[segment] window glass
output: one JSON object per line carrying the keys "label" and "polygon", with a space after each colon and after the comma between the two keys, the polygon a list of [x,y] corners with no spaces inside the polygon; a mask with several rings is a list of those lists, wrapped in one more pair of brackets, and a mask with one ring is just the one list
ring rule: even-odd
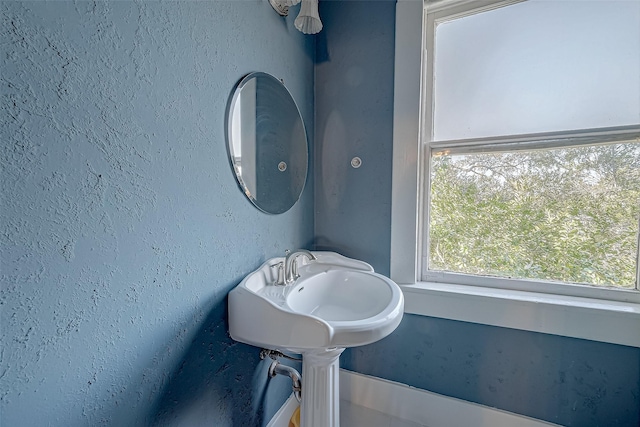
{"label": "window glass", "polygon": [[640,123],[640,1],[603,1],[541,1],[531,0],[525,2],[440,23],[436,28],[434,70],[434,110],[433,139],[437,141],[567,130],[620,126]]}
{"label": "window glass", "polygon": [[586,146],[530,151],[434,156],[431,160],[431,187],[429,269],[489,276],[547,280],[635,289],[640,209],[640,143],[631,142],[596,146]]}

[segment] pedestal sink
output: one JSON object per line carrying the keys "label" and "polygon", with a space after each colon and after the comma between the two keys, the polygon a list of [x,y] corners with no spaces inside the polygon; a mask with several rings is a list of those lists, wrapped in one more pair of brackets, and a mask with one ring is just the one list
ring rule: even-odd
{"label": "pedestal sink", "polygon": [[291,284],[282,285],[281,276],[285,258],[273,258],[251,273],[235,288],[230,292],[228,301],[230,335],[234,340],[263,348],[286,350],[303,355],[301,418],[301,427],[339,427],[339,396],[338,392],[339,356],[345,348],[369,344],[379,340],[390,334],[399,324],[403,316],[404,302],[401,290],[393,281],[375,272],[369,264],[330,252],[313,251],[314,261],[302,256],[295,260],[298,276]]}

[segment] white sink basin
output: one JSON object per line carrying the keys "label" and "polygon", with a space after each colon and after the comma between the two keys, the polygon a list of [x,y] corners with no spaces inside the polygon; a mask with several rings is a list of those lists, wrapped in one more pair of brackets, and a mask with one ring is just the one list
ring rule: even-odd
{"label": "white sink basin", "polygon": [[326,321],[356,321],[372,318],[383,312],[393,297],[392,286],[383,278],[374,276],[367,272],[339,269],[334,269],[305,278],[290,291],[287,297],[287,305],[295,312],[307,314],[316,316]]}
{"label": "white sink basin", "polygon": [[277,265],[285,258],[273,258],[266,262],[257,270],[251,273],[235,288],[229,293],[229,323],[231,336],[234,340],[261,347],[286,349],[299,353],[309,350],[352,347],[372,343],[390,334],[399,324],[403,314],[404,302],[401,290],[393,281],[374,272],[369,264],[348,258],[332,252],[311,252],[318,260],[310,261],[303,257],[298,258],[298,272],[300,276],[294,283],[286,286],[274,285],[277,278]]}

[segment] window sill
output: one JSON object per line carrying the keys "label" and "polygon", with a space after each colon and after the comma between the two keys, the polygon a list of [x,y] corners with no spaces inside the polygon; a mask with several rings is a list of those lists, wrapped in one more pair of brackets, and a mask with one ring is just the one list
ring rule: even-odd
{"label": "window sill", "polygon": [[636,347],[640,347],[640,304],[600,300],[587,298],[555,295],[463,285],[458,285],[428,282],[420,282],[412,285],[401,285],[405,298],[405,313],[469,322],[570,337]]}

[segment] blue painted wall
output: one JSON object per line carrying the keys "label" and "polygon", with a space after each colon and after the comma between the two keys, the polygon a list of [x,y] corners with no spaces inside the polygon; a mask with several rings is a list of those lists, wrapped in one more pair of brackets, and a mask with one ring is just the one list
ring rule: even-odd
{"label": "blue painted wall", "polygon": [[[389,379],[450,396],[570,426],[616,426],[637,427],[640,423],[640,349],[535,333],[412,315],[406,315],[397,331],[385,339],[372,345],[345,351],[341,359],[342,367],[363,373]],[[330,249],[370,262],[378,272],[389,273],[392,147],[394,31],[395,27],[395,5],[393,1],[343,1],[339,2],[321,2],[321,14],[326,28],[318,39],[316,74],[316,234],[318,247]],[[363,166],[353,170],[348,163],[353,156],[362,156]]]}
{"label": "blue painted wall", "polygon": [[[315,217],[316,245],[319,249],[334,250],[348,256],[364,260],[375,266],[377,271],[388,276],[390,237],[393,118],[393,87],[395,12],[395,1],[330,1],[321,3],[321,14],[325,27],[318,37],[316,65],[316,134]],[[362,166],[356,169],[351,166],[351,159],[356,156],[361,158]]]}
{"label": "blue painted wall", "polygon": [[286,248],[309,247],[313,238],[313,184],[307,186],[300,202],[284,215],[270,216],[256,210],[238,189],[228,161],[224,137],[225,106],[232,87],[245,74],[259,69],[283,78],[301,108],[309,136],[313,137],[313,80],[314,40],[294,30],[292,16],[285,20],[276,15],[266,1],[134,2],[2,2],[0,32],[2,101],[0,121],[2,189],[1,276],[0,424],[4,426],[173,425],[257,426],[267,422],[292,390],[287,378],[266,381],[267,363],[258,360],[258,349],[233,342],[227,335],[226,293],[265,259],[282,254]]}
{"label": "blue painted wall", "polygon": [[445,395],[498,408],[567,426],[618,426],[635,427],[640,425],[639,401],[640,349],[591,341],[414,315],[405,315],[400,327],[386,339],[372,345],[353,349],[341,357],[342,367],[363,373],[392,380]]}
{"label": "blue painted wall", "polygon": [[[266,381],[266,363],[258,361],[257,349],[233,342],[227,335],[226,293],[266,258],[280,254],[287,248],[315,245],[369,261],[381,273],[388,274],[390,223],[394,2],[321,1],[324,30],[315,41],[292,28],[293,17],[277,18],[265,0],[155,3],[1,2],[2,96],[0,133],[2,185],[1,280],[0,425],[264,425],[291,392],[286,377]],[[342,366],[445,394],[573,426],[637,426],[640,422],[640,349],[409,315],[394,334],[377,344],[344,352]],[[224,142],[224,110],[229,92],[241,75],[259,69],[283,78],[300,105],[310,137],[316,134],[316,191],[308,184],[300,202],[284,215],[271,216],[260,213],[241,194],[229,169]],[[314,133],[314,57],[316,62],[316,129]],[[364,160],[360,170],[348,166],[354,155]]]}

